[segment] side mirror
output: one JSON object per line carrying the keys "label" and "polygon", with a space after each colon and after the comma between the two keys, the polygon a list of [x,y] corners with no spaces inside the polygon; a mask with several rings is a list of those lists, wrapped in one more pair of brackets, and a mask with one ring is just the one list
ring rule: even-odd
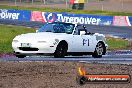
{"label": "side mirror", "polygon": [[83,28],[86,29],[86,27],[87,26],[83,25]]}
{"label": "side mirror", "polygon": [[39,30],[36,30],[36,34],[38,31]]}
{"label": "side mirror", "polygon": [[80,35],[85,35],[87,33],[85,31],[81,30],[80,33]]}

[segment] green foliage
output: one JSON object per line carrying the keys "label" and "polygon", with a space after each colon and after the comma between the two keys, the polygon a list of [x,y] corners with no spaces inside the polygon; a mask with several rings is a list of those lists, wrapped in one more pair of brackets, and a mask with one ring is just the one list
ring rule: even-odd
{"label": "green foliage", "polygon": [[130,48],[126,46],[128,46],[128,41],[126,40],[121,39],[117,38],[107,38],[107,43],[109,46],[108,50],[118,50],[125,49]]}

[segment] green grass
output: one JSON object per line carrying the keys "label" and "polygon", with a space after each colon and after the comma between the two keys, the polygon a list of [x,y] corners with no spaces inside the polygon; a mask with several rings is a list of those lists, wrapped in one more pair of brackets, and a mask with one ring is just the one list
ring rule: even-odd
{"label": "green grass", "polygon": [[30,28],[28,28],[17,26],[12,26],[0,25],[0,53],[8,53],[13,52],[11,45],[13,38],[17,35],[24,33],[34,32],[36,31]]}
{"label": "green grass", "polygon": [[128,48],[128,41],[126,40],[121,39],[117,38],[113,38],[109,37],[107,39],[107,43],[109,46],[108,50],[118,50],[125,49],[129,49],[130,45]]}
{"label": "green grass", "polygon": [[41,8],[37,7],[26,7],[22,6],[24,7],[20,6],[14,6],[0,5],[0,9],[10,9],[25,10],[37,11],[50,12],[65,12],[79,14],[89,14],[104,15],[108,15],[112,16],[116,15],[117,16],[132,16],[132,13],[120,12],[114,12],[106,11],[102,11],[96,10],[98,11],[91,10],[93,11],[85,10],[77,10],[65,9],[53,8],[43,7],[45,8],[39,7]]}
{"label": "green grass", "polygon": [[[34,32],[36,31],[31,28],[27,28],[19,26],[14,26],[0,25],[0,53],[9,53],[13,52],[13,50],[11,46],[12,41],[15,36],[20,34]],[[128,41],[120,39],[108,38],[107,37],[107,42],[109,46],[109,50],[125,49],[129,48],[126,46],[128,45]]]}

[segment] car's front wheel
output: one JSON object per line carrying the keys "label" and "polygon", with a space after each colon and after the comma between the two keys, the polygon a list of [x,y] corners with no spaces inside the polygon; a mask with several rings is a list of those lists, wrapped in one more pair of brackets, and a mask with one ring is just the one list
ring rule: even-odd
{"label": "car's front wheel", "polygon": [[55,52],[54,55],[55,58],[62,58],[66,55],[67,51],[67,45],[63,43],[60,43],[57,47]]}
{"label": "car's front wheel", "polygon": [[101,58],[103,54],[104,50],[105,47],[104,47],[103,43],[99,42],[100,43],[97,43],[94,53],[93,52],[92,57],[97,58]]}

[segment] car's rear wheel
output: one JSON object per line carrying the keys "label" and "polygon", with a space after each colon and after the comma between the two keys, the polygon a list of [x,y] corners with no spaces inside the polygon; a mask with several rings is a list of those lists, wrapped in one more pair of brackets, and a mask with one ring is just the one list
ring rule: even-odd
{"label": "car's rear wheel", "polygon": [[92,57],[97,58],[101,58],[103,54],[105,48],[102,42],[98,42],[100,43],[97,43],[94,53],[93,52]]}
{"label": "car's rear wheel", "polygon": [[55,58],[63,58],[67,53],[67,45],[66,44],[62,42],[63,43],[60,43],[57,47],[55,52],[54,55]]}

